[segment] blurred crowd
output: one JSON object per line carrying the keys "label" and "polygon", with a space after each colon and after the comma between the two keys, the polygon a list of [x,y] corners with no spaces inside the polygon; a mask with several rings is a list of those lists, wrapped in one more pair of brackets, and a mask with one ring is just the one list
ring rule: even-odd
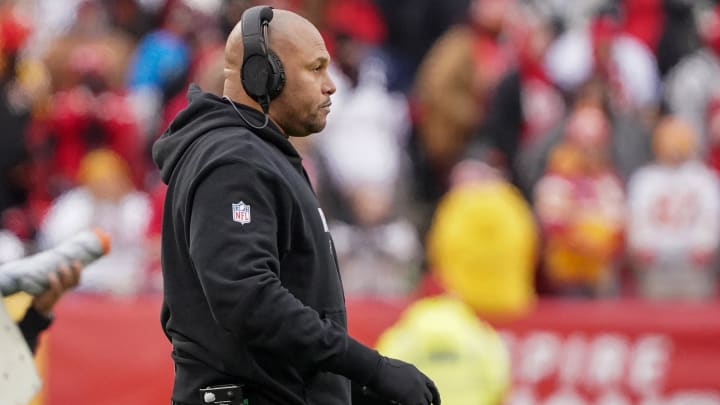
{"label": "blurred crowd", "polygon": [[[332,231],[347,295],[403,297],[450,289],[482,312],[513,315],[529,309],[538,296],[599,298],[633,296],[651,299],[707,300],[716,297],[720,223],[720,6],[709,0],[267,0],[274,7],[296,10],[320,28],[333,58],[331,73],[337,88],[327,126],[321,134],[294,140],[326,213]],[[251,0],[0,0],[0,127],[4,128],[0,157],[0,261],[7,261],[55,244],[87,227],[101,227],[113,236],[113,253],[87,268],[79,290],[91,293],[131,295],[161,290],[158,241],[164,188],[151,161],[150,147],[184,105],[188,83],[196,83],[206,91],[222,94],[224,40],[245,9],[262,2]]]}

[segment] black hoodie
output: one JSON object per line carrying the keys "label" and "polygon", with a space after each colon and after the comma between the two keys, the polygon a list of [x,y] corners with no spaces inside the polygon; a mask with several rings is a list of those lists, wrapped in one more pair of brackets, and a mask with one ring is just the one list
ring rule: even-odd
{"label": "black hoodie", "polygon": [[[162,237],[162,262],[164,282],[164,301],[161,317],[162,325],[172,344],[176,375],[173,396],[174,402],[202,404],[198,390],[209,385],[240,383],[246,384],[250,405],[279,404],[302,404],[321,405],[350,404],[350,378],[361,384],[368,383],[381,359],[377,352],[358,343],[347,335],[345,303],[332,240],[319,205],[302,167],[299,155],[279,129],[271,121],[263,130],[251,129],[238,115],[227,101],[191,85],[188,107],[180,112],[153,148],[153,157],[168,188],[164,207]],[[265,119],[259,111],[236,104],[246,119],[259,127]]]}

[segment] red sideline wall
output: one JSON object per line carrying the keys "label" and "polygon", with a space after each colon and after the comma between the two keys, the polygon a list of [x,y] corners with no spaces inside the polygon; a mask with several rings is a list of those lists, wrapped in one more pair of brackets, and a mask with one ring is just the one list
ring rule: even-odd
{"label": "red sideline wall", "polygon": [[[513,386],[506,403],[514,405],[587,405],[720,405],[720,303],[698,304],[658,303],[624,300],[606,302],[545,300],[529,316],[510,322],[493,322],[508,342],[513,362]],[[64,298],[57,309],[55,323],[44,338],[49,350],[49,371],[46,383],[47,405],[127,405],[145,405],[168,404],[173,375],[169,344],[162,333],[159,322],[160,297],[155,295],[136,298],[113,298],[74,294]],[[354,299],[348,301],[349,325],[352,334],[365,343],[373,344],[382,331],[396,321],[408,302]]]}

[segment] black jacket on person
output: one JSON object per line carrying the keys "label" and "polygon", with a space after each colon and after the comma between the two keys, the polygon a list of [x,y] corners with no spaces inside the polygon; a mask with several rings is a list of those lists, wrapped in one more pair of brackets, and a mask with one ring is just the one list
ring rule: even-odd
{"label": "black jacket on person", "polygon": [[[197,389],[207,386],[234,383],[246,384],[251,405],[278,404],[350,404],[350,385],[347,376],[362,384],[370,380],[380,361],[379,354],[350,338],[347,333],[345,303],[332,240],[321,209],[301,164],[301,158],[288,140],[272,122],[260,130],[250,128],[224,99],[201,91],[193,84],[188,92],[189,106],[180,112],[153,148],[153,157],[168,188],[164,207],[162,237],[162,262],[164,282],[164,299],[161,317],[162,325],[172,344],[176,372],[173,401],[198,405],[202,401]],[[254,126],[260,126],[265,119],[261,112],[239,104],[235,105]]]}

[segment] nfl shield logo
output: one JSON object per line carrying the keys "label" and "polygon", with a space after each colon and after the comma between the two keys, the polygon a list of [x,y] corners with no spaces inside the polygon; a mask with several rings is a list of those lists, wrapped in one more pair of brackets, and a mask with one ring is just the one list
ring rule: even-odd
{"label": "nfl shield logo", "polygon": [[238,203],[233,203],[232,206],[233,221],[238,222],[242,224],[246,224],[251,222],[250,205],[245,204],[242,200]]}

